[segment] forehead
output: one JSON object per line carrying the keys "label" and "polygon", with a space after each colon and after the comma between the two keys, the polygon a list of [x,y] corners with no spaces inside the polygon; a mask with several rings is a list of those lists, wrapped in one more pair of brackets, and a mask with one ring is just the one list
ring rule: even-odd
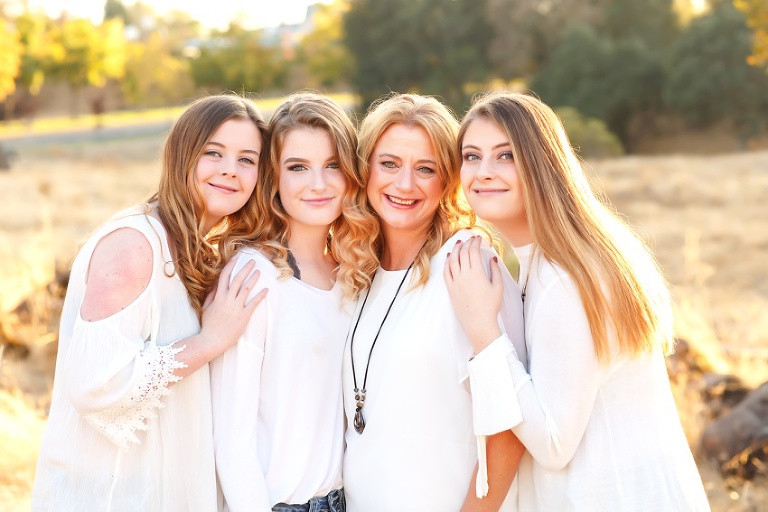
{"label": "forehead", "polygon": [[433,159],[434,160],[435,151],[431,140],[426,130],[419,126],[400,124],[394,124],[389,127],[382,133],[377,142],[374,149],[374,153],[387,153],[395,155],[410,155]]}

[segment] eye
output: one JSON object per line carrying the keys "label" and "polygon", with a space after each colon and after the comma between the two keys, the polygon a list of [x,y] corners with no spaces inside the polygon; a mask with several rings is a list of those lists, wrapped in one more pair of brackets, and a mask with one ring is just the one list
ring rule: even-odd
{"label": "eye", "polygon": [[436,171],[433,169],[429,167],[425,166],[421,166],[416,169],[417,173],[423,176],[430,176],[434,175]]}
{"label": "eye", "polygon": [[499,157],[500,160],[514,160],[514,156],[512,153],[512,152],[507,151],[500,154]]}
{"label": "eye", "polygon": [[332,162],[327,165],[327,168],[332,169],[339,169],[340,167],[341,166],[337,163],[339,162]]}
{"label": "eye", "polygon": [[475,153],[471,152],[466,153],[462,155],[464,161],[475,161],[480,160],[480,156]]}
{"label": "eye", "polygon": [[216,150],[211,149],[206,151],[203,153],[207,156],[214,157],[221,157],[221,153],[220,152]]}
{"label": "eye", "polygon": [[387,169],[396,169],[397,167],[396,163],[392,161],[383,161],[379,164],[383,167]]}
{"label": "eye", "polygon": [[307,170],[306,166],[302,164],[296,164],[289,166],[287,169],[290,171],[298,172],[302,171]]}
{"label": "eye", "polygon": [[248,165],[255,165],[256,163],[253,158],[247,157],[241,157],[239,161],[244,163]]}

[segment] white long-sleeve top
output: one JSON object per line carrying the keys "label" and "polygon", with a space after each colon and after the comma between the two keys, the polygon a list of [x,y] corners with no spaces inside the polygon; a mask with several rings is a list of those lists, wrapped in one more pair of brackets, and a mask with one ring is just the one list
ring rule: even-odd
{"label": "white long-sleeve top", "polygon": [[[636,358],[614,357],[609,364],[598,364],[586,315],[575,284],[565,271],[540,257],[531,258],[533,245],[515,248],[515,253],[520,262],[520,283],[526,288],[525,311],[525,340],[528,353],[527,371],[524,358],[513,352],[509,355],[510,372],[517,391],[517,399],[524,421],[512,429],[528,450],[522,460],[514,487],[518,492],[518,510],[526,512],[545,511],[557,512],[599,510],[644,512],[651,510],[683,512],[709,510],[706,495],[677,413],[661,349]],[[503,336],[493,344],[507,344]]]}
{"label": "white long-sleeve top", "polygon": [[[168,388],[170,383],[179,381],[172,371],[184,365],[173,357],[183,348],[176,341],[199,333],[199,323],[184,286],[174,271],[164,228],[159,221],[145,214],[142,207],[136,207],[119,214],[95,232],[85,244],[74,261],[61,318],[56,368],[50,413],[40,452],[32,497],[32,511],[185,511],[213,511],[216,507],[216,491],[211,422],[209,374],[205,367]],[[97,243],[106,235],[120,228],[135,229],[145,236],[153,250],[153,271],[147,287],[128,307],[102,320],[91,322],[83,320],[80,311],[85,291],[88,266]]]}
{"label": "white long-sleeve top", "polygon": [[342,486],[342,460],[344,448],[344,420],[341,383],[342,355],[350,320],[349,309],[342,306],[342,291],[338,284],[328,291],[313,287],[295,278],[279,278],[279,272],[269,260],[255,249],[247,248],[238,252],[235,273],[252,259],[260,271],[259,288],[269,288],[267,296],[258,306],[238,343],[211,363],[214,435],[216,465],[225,501],[223,511],[269,512],[276,503],[301,504],[316,496],[323,496]]}
{"label": "white long-sleeve top", "polygon": [[[352,346],[348,339],[344,357],[344,397],[348,428],[346,434],[347,447],[344,458],[344,484],[348,512],[458,511],[464,501],[478,457],[476,434],[493,434],[507,429],[519,421],[506,404],[513,404],[514,392],[505,400],[494,389],[506,389],[504,375],[501,383],[487,379],[504,372],[489,369],[498,364],[509,375],[506,352],[482,353],[471,362],[475,367],[471,373],[467,365],[474,351],[452,308],[443,275],[446,256],[458,239],[467,240],[474,232],[462,230],[447,242],[430,261],[430,277],[425,285],[410,290],[410,275],[394,303],[373,350],[368,371],[367,394],[363,410],[366,426],[361,435],[352,426],[356,407],[350,353],[353,349],[357,384],[362,389],[368,356],[375,336],[405,271],[377,270]],[[519,353],[524,353],[520,291],[506,269],[502,269],[505,291],[502,309],[505,321],[499,325],[516,344]],[[485,244],[482,251],[485,266],[495,253]],[[361,296],[353,316],[353,324],[358,317],[363,300]],[[502,510],[511,510],[506,502]]]}

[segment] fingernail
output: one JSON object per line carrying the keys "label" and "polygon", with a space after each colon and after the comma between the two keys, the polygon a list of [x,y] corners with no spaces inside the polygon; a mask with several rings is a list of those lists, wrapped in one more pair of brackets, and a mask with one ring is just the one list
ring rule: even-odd
{"label": "fingernail", "polygon": [[495,255],[493,258],[493,261],[497,263],[498,261],[497,257]]}
{"label": "fingernail", "polygon": [[456,244],[460,244],[463,242],[460,240],[458,240],[457,239]]}
{"label": "fingernail", "polygon": [[447,257],[450,257],[451,253],[449,251],[447,254]]}

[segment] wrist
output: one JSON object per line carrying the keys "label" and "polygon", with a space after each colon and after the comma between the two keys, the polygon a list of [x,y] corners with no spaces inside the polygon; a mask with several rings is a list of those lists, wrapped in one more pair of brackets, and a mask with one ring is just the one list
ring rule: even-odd
{"label": "wrist", "polygon": [[496,322],[489,322],[482,326],[478,326],[470,332],[468,333],[475,355],[479,353],[494,341],[502,335],[502,333]]}

